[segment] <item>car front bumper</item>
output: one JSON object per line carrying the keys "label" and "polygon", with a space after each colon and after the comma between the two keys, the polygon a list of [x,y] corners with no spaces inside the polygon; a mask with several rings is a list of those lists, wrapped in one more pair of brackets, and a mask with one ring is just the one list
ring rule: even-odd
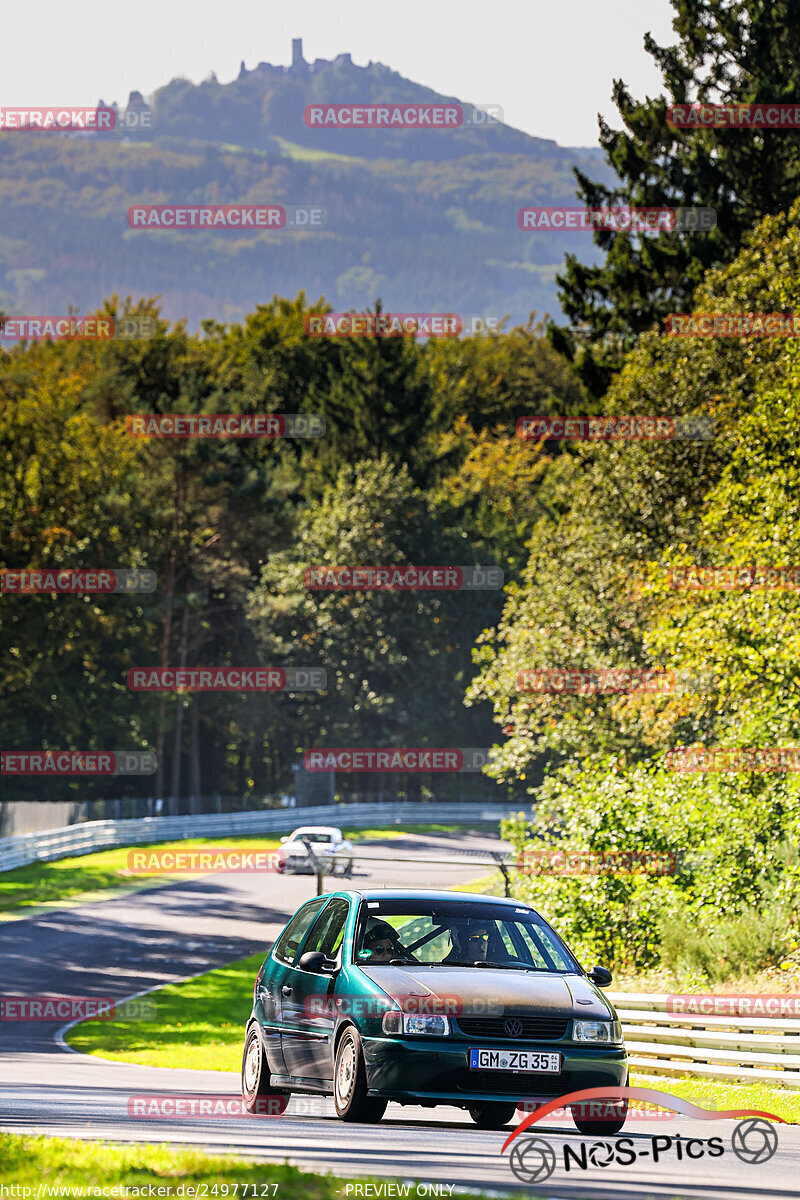
{"label": "car front bumper", "polygon": [[469,1067],[470,1048],[498,1049],[498,1043],[483,1040],[453,1041],[443,1038],[401,1038],[363,1037],[363,1045],[369,1095],[421,1104],[427,1101],[458,1104],[474,1101],[516,1102],[523,1099],[551,1098],[584,1088],[624,1086],[628,1072],[627,1055],[623,1046],[580,1046],[562,1042],[526,1043],[514,1048],[544,1052],[559,1052],[562,1056],[562,1068],[559,1074],[474,1070]]}

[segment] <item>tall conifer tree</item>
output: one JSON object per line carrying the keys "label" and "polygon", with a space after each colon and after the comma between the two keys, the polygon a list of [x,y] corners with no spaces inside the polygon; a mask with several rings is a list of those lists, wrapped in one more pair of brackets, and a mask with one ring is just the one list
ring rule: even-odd
{"label": "tall conifer tree", "polygon": [[599,117],[601,146],[620,183],[615,187],[596,183],[576,168],[579,195],[587,206],[709,207],[717,211],[717,224],[711,231],[649,235],[597,232],[594,240],[606,254],[603,264],[591,266],[568,254],[565,271],[557,279],[568,326],[549,325],[552,343],[576,363],[580,376],[594,396],[602,395],[625,352],[642,332],[661,323],[668,312],[688,310],[696,287],[708,267],[733,260],[749,231],[761,217],[787,209],[800,191],[800,129],[708,128],[676,129],[667,122],[668,104],[720,104],[779,103],[800,105],[800,0],[674,0],[676,44],[663,49],[647,33],[644,46],[662,71],[665,95],[635,101],[622,81],[615,79],[612,94],[625,128],[616,131]]}

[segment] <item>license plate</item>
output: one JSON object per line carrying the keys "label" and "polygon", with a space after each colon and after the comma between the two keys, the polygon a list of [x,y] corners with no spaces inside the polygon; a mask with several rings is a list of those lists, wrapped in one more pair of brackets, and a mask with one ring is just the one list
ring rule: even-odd
{"label": "license plate", "polygon": [[548,1073],[561,1073],[561,1053],[545,1052],[498,1050],[470,1048],[470,1068],[482,1070],[521,1071]]}

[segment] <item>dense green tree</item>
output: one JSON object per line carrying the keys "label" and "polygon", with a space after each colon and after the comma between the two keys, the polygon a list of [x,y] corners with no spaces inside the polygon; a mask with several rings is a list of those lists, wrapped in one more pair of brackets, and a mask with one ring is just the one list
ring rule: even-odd
{"label": "dense green tree", "polygon": [[[250,614],[267,658],[288,664],[322,666],[328,673],[328,694],[305,703],[303,726],[297,728],[298,750],[312,746],[483,746],[492,728],[484,710],[465,713],[461,699],[471,671],[471,643],[484,624],[499,611],[499,592],[383,591],[322,591],[307,588],[305,571],[314,566],[469,565],[474,553],[459,529],[434,516],[425,494],[415,487],[407,469],[385,458],[344,467],[319,504],[302,512],[291,547],[270,558],[251,597]],[[474,788],[474,777],[462,781],[463,792]],[[408,778],[409,791],[419,782]]]}
{"label": "dense green tree", "polygon": [[[49,366],[40,371],[32,385],[16,367],[0,383],[0,542],[3,548],[2,566],[11,570],[145,567],[149,563],[136,543],[137,511],[136,484],[141,465],[138,449],[116,426],[99,427],[82,409],[81,397],[86,378],[75,372],[63,374]],[[145,595],[6,594],[0,599],[0,658],[4,662],[0,712],[5,749],[153,749],[147,726],[127,703],[124,673],[134,645],[148,642],[156,630]],[[41,794],[41,782],[18,779],[8,781],[7,794]],[[55,780],[47,788],[51,798],[75,794],[82,784]],[[124,791],[126,780],[113,785]]]}
{"label": "dense green tree", "polygon": [[583,382],[596,397],[602,394],[639,334],[657,324],[670,312],[687,312],[703,275],[711,266],[733,260],[750,230],[766,215],[785,211],[796,198],[800,181],[800,133],[790,128],[764,129],[709,127],[685,129],[671,128],[666,118],[668,104],[794,103],[800,91],[800,3],[796,0],[732,0],[674,0],[676,43],[662,48],[647,34],[644,45],[663,75],[664,95],[636,101],[621,80],[614,81],[613,97],[624,126],[619,131],[600,118],[600,142],[619,182],[605,184],[594,181],[576,169],[580,197],[587,206],[709,207],[717,211],[717,226],[707,232],[644,235],[598,232],[592,236],[606,256],[601,265],[589,265],[569,253],[564,272],[557,277],[568,326],[551,325],[553,341],[577,366]]}

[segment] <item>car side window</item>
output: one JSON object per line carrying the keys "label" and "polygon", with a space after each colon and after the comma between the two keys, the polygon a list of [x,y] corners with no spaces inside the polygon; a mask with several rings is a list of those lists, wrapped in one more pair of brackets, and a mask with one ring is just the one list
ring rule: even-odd
{"label": "car side window", "polygon": [[510,956],[517,957],[517,951],[514,945],[512,938],[505,922],[500,922],[500,933],[504,948]]}
{"label": "car side window", "polygon": [[276,944],[274,950],[274,957],[285,963],[289,964],[293,962],[302,941],[312,922],[318,915],[327,898],[323,898],[311,902],[302,908],[290,922]]}
{"label": "car side window", "polygon": [[545,956],[550,958],[556,969],[563,971],[571,971],[570,965],[566,959],[552,935],[546,928],[541,927],[536,929],[536,934],[542,946],[542,951]]}
{"label": "car side window", "polygon": [[320,951],[330,958],[335,958],[342,941],[349,908],[347,901],[337,898],[331,901],[326,908],[319,916],[306,941],[303,948],[304,953]]}
{"label": "car side window", "polygon": [[553,970],[569,971],[569,965],[559,951],[557,946],[545,929],[520,923],[515,926],[520,932],[525,942],[534,964],[541,968]]}

